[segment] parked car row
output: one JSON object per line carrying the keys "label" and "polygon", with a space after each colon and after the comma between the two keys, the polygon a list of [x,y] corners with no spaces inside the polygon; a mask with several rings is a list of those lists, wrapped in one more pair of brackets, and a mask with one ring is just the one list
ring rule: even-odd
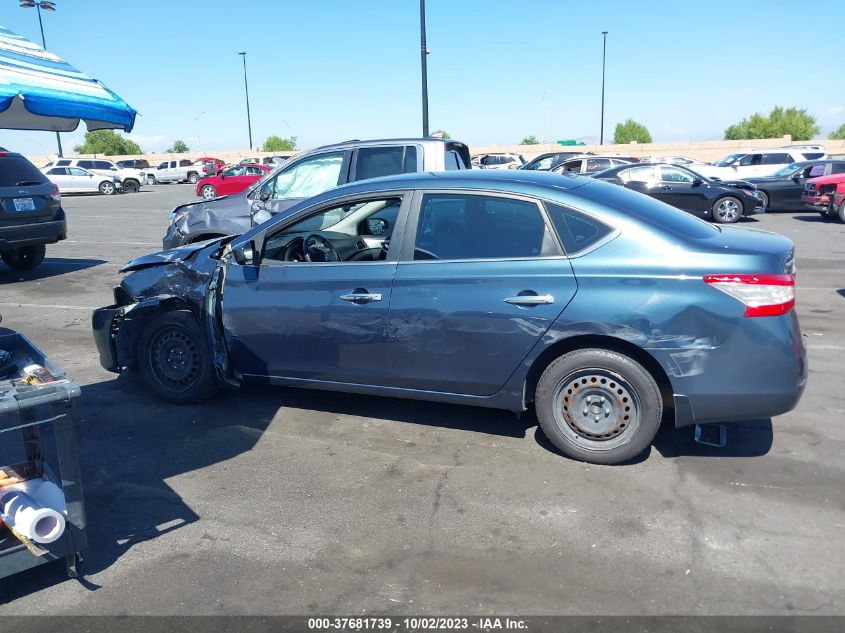
{"label": "parked car row", "polygon": [[[45,165],[42,169],[50,179],[61,187],[64,182],[66,186],[75,185],[74,191],[97,191],[110,195],[121,191],[126,193],[137,192],[146,181],[146,172],[142,169],[138,169],[134,167],[122,167],[107,159],[60,158]],[[91,181],[97,179],[88,177],[89,173],[102,178],[97,182],[98,187],[90,188]],[[98,188],[103,183],[103,189]]]}

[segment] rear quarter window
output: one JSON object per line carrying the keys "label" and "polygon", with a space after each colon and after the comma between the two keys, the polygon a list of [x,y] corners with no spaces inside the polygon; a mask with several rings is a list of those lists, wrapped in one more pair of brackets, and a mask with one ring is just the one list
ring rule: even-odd
{"label": "rear quarter window", "polygon": [[645,195],[609,183],[596,182],[580,187],[576,191],[577,196],[606,206],[624,215],[654,227],[659,232],[666,232],[690,239],[708,239],[719,233],[720,229],[706,221]]}
{"label": "rear quarter window", "polygon": [[33,165],[26,158],[19,156],[8,155],[6,156],[0,156],[0,187],[8,187],[25,186],[20,183],[26,183],[29,185],[47,183],[46,177]]}
{"label": "rear quarter window", "polygon": [[574,255],[591,247],[613,231],[610,226],[592,217],[556,203],[546,202],[545,206],[566,254]]}

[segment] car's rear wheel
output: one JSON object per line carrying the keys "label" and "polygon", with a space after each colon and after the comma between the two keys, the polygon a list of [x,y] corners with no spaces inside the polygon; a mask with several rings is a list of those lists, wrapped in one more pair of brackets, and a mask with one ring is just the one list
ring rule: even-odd
{"label": "car's rear wheel", "polygon": [[205,199],[211,199],[216,197],[217,193],[215,187],[211,185],[204,185],[201,190],[201,196]]}
{"label": "car's rear wheel", "polygon": [[768,194],[763,191],[758,190],[758,194],[760,201],[761,206],[765,209],[768,209],[770,201]]}
{"label": "car's rear wheel", "polygon": [[123,181],[123,187],[122,189],[124,193],[133,193],[139,191],[140,187],[140,183],[134,180],[130,179]]}
{"label": "car's rear wheel", "polygon": [[46,254],[46,247],[42,244],[8,250],[2,252],[2,259],[6,265],[15,270],[30,270],[35,268],[42,263]]}
{"label": "car's rear wheel", "polygon": [[147,185],[153,185],[157,184],[156,178],[152,175],[148,175],[146,179]]}
{"label": "car's rear wheel", "polygon": [[650,445],[659,427],[662,414],[662,399],[657,383],[650,373],[632,358],[612,350],[591,348],[572,351],[553,361],[542,374],[535,391],[535,407],[542,430],[553,444],[566,455],[579,460],[600,464],[615,464],[627,461],[637,456]]}
{"label": "car's rear wheel", "polygon": [[726,196],[717,200],[714,204],[712,210],[712,217],[715,222],[725,224],[736,223],[741,217],[743,210],[742,203],[737,198],[730,196]]}
{"label": "car's rear wheel", "polygon": [[190,184],[196,184],[199,180],[198,174],[193,172],[189,174],[188,180]]}
{"label": "car's rear wheel", "polygon": [[116,188],[114,183],[109,181],[102,181],[99,186],[99,190],[102,194],[107,195],[112,195],[116,193]]}
{"label": "car's rear wheel", "polygon": [[210,352],[205,335],[193,315],[186,311],[173,311],[156,317],[144,329],[139,339],[137,356],[139,372],[144,383],[158,396],[167,401],[179,404],[199,402],[213,395],[217,390],[217,382]]}

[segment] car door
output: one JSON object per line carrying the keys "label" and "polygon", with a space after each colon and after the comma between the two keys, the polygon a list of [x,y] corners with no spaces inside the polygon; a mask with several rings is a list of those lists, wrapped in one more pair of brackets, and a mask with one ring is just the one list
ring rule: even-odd
{"label": "car door", "polygon": [[72,180],[69,175],[67,167],[53,167],[46,171],[46,174],[50,181],[57,185],[61,193],[69,193],[75,191]]}
{"label": "car door", "polygon": [[239,165],[223,171],[216,187],[218,195],[226,195],[241,191],[247,187],[249,183],[245,176],[247,165]]}
{"label": "car door", "polygon": [[347,182],[351,157],[351,150],[340,150],[311,155],[295,161],[289,161],[273,177],[266,180],[256,191],[259,200],[263,200],[264,209],[273,215],[281,212],[308,198]]}
{"label": "car door", "polygon": [[654,189],[653,197],[682,210],[699,215],[706,216],[711,207],[707,194],[707,190],[701,180],[696,183],[696,177],[688,171],[677,166],[664,164],[657,166],[659,178],[659,184]]}
{"label": "car door", "polygon": [[801,195],[807,180],[830,174],[830,163],[826,164],[821,163],[807,166],[797,171],[792,177],[789,184],[778,191],[778,200],[776,206],[781,208],[797,210],[802,208]]}
{"label": "car door", "polygon": [[68,174],[68,178],[74,191],[79,192],[93,192],[98,191],[99,184],[103,177],[96,174],[86,169],[78,167],[67,168]]}
{"label": "car door", "polygon": [[390,311],[391,359],[396,387],[486,396],[497,393],[575,294],[576,284],[572,269],[549,225],[542,204],[530,198],[509,195],[451,191],[416,195],[394,280]]}
{"label": "car door", "polygon": [[[299,380],[384,385],[391,383],[388,347],[388,321],[392,281],[398,256],[381,247],[397,225],[401,225],[412,196],[402,191],[383,194],[359,195],[323,204],[279,222],[270,221],[253,240],[261,256],[258,265],[241,265],[231,261],[227,263],[222,318],[233,364],[244,376],[281,381]],[[303,240],[315,236],[329,241],[340,255],[340,262],[325,257],[325,251],[312,251],[327,261],[304,261]],[[400,230],[395,243],[401,247]]]}

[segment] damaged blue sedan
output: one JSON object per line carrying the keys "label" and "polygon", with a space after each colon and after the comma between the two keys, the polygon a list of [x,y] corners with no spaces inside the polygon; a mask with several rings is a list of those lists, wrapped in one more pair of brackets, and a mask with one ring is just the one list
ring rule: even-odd
{"label": "damaged blue sedan", "polygon": [[134,259],[122,270],[128,273],[115,291],[115,304],[95,311],[92,326],[102,365],[110,371],[136,370],[150,391],[176,404],[201,401],[222,388],[252,382],[431,400],[521,411],[533,406],[545,434],[566,456],[607,465],[632,459],[650,445],[664,417],[679,427],[764,418],[788,412],[799,402],[807,377],[805,350],[795,310],[793,244],[783,236],[748,228],[712,225],[638,193],[583,177],[542,173],[469,171],[395,176],[344,186],[307,200],[238,237],[203,242]]}

